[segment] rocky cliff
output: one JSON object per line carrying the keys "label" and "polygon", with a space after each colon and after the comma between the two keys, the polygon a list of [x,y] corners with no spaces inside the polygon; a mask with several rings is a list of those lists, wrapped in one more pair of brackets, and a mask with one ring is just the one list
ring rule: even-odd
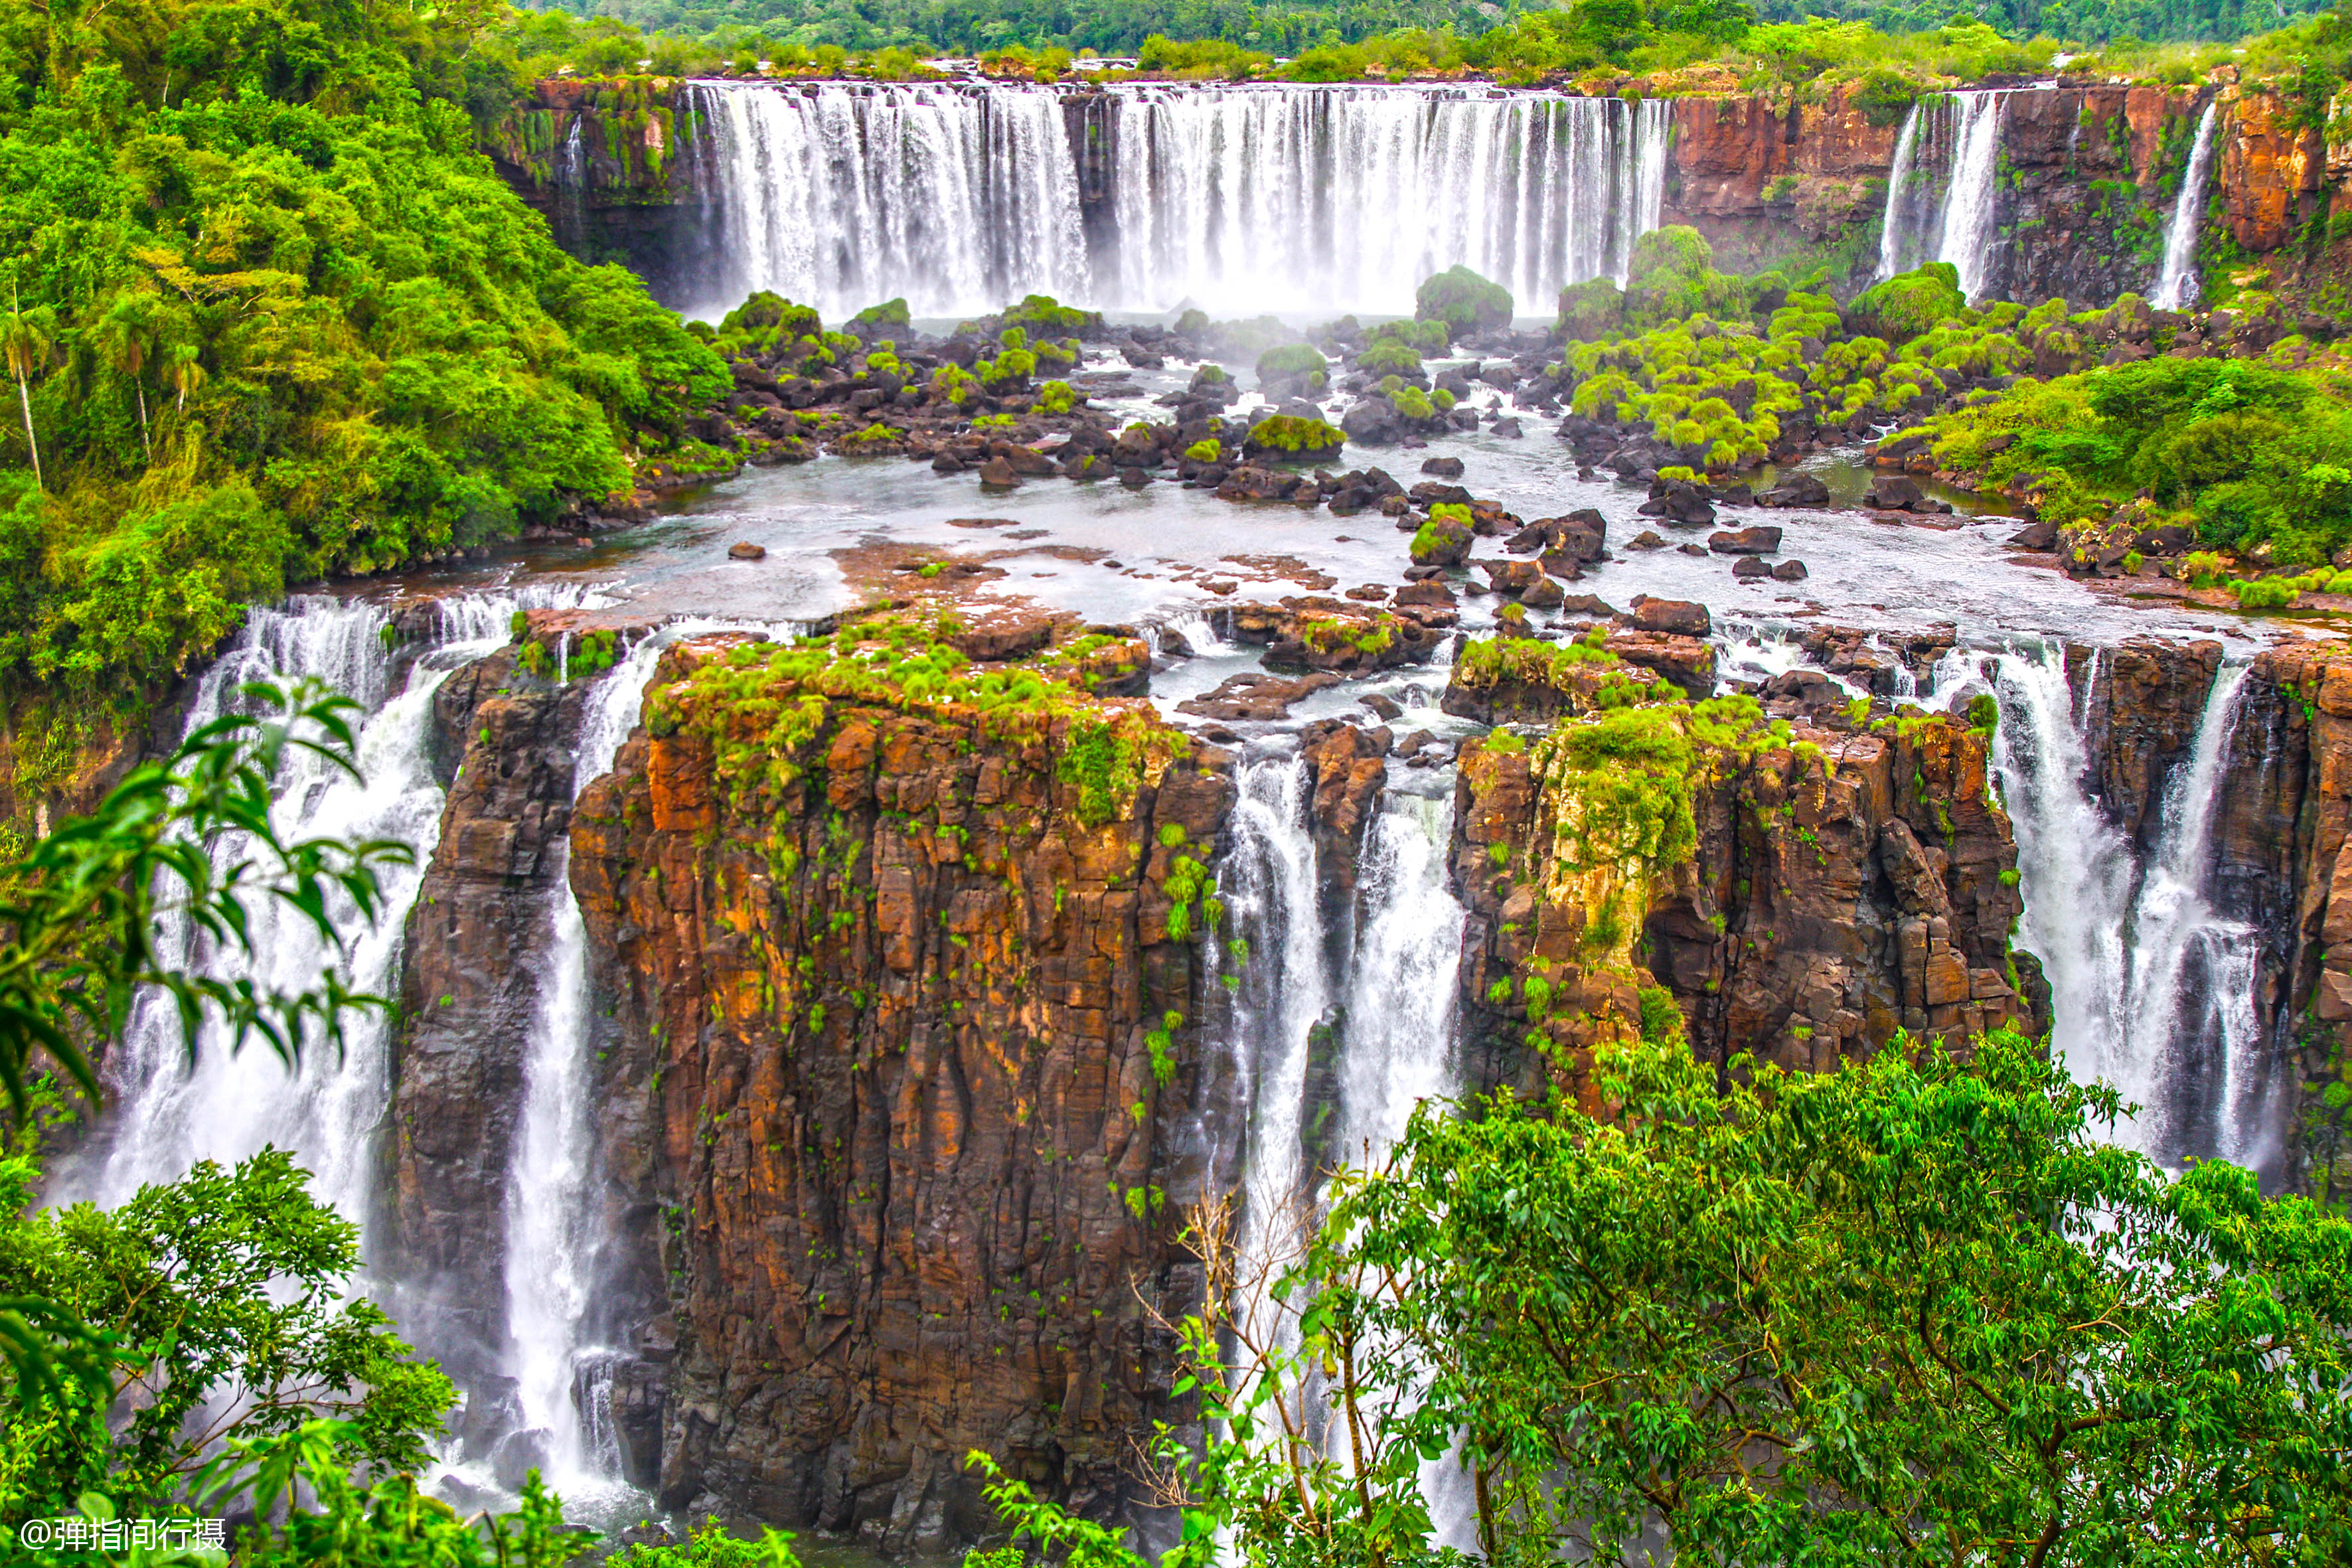
{"label": "rocky cliff", "polygon": [[600,1136],[634,1217],[638,1353],[610,1384],[639,1472],[672,1507],[707,1500],[774,1521],[849,1530],[890,1552],[937,1551],[989,1525],[961,1458],[976,1446],[1090,1511],[1108,1511],[1127,1495],[1122,1458],[1167,1384],[1147,1306],[1188,1298],[1170,1247],[1162,1106],[1181,1104],[1193,1071],[1194,947],[1205,922],[1205,870],[1231,793],[1221,765],[1138,707],[1054,689],[925,695],[930,682],[859,675],[853,657],[700,642],[668,654],[646,700],[646,724],[581,801],[571,860],[608,1027]]}
{"label": "rocky cliff", "polygon": [[[2011,825],[1987,784],[1987,734],[1948,717],[1859,717],[1841,700],[1733,698],[1685,705],[1594,643],[1588,657],[1520,658],[1517,681],[1550,687],[1565,722],[1533,739],[1505,730],[1464,748],[1457,784],[1453,875],[1469,912],[1461,972],[1465,1033],[1486,1081],[1528,1084],[1539,1058],[1573,1086],[1593,1044],[1680,1028],[1703,1058],[1721,1062],[1743,1051],[1794,1068],[1819,1069],[1883,1044],[1899,1030],[1955,1040],[2003,1025],[2039,1034],[2049,1027],[2049,994],[2032,955],[2011,952],[2007,934],[2021,910]],[[1475,683],[1484,661],[1474,656],[1456,664]]]}

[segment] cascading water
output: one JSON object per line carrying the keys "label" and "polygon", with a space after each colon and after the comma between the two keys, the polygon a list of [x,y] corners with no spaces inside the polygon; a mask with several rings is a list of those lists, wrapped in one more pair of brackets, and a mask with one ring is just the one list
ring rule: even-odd
{"label": "cascading water", "polygon": [[2005,92],[1994,90],[1953,95],[1960,100],[1950,180],[1945,203],[1937,259],[1955,266],[1962,296],[1972,302],[1980,300],[1988,286],[1994,237],[2000,130]]}
{"label": "cascading water", "polygon": [[[599,1278],[599,1207],[593,1200],[590,1126],[590,999],[585,921],[566,879],[552,902],[551,932],[525,1058],[523,1100],[506,1203],[509,1361],[525,1427],[542,1431],[548,1479],[575,1503],[612,1487],[619,1469],[618,1453],[595,1441],[592,1423],[584,1423],[575,1386]],[[588,784],[611,770],[616,752],[635,723],[646,683],[670,636],[646,637],[599,682],[591,698],[575,749],[573,800]]]}
{"label": "cascading water", "polygon": [[837,84],[792,89],[694,83],[687,90],[709,147],[722,243],[690,310],[715,316],[760,289],[816,306],[829,321],[901,295],[918,314],[958,315],[993,310],[1033,291],[1076,300],[1094,298],[1074,162],[1056,93],[1043,88]]}
{"label": "cascading water", "polygon": [[1418,281],[1458,262],[1510,289],[1523,307],[1549,300],[1562,286],[1609,274],[1622,281],[1637,236],[1659,224],[1672,107],[1662,100],[1441,93],[1405,88],[1151,88],[1118,89],[1112,117],[1117,303],[1152,310],[1187,300],[1215,310],[1351,308],[1410,311]]}
{"label": "cascading water", "polygon": [[681,305],[714,316],[761,288],[814,304],[830,318],[899,295],[917,315],[977,315],[1034,290],[1109,308],[1159,310],[1187,301],[1223,310],[1411,310],[1420,280],[1459,262],[1510,288],[1524,309],[1546,306],[1560,287],[1606,274],[1623,279],[1637,237],[1660,222],[1672,118],[1669,102],[1391,87],[1118,86],[1084,110],[1090,174],[1082,184],[1062,92],[1048,86],[832,84],[793,89],[698,82],[687,89],[698,131],[682,154],[717,211],[718,250]]}
{"label": "cascading water", "polygon": [[1925,203],[1915,177],[1916,155],[1922,118],[1922,104],[1916,100],[1908,108],[1899,133],[1889,180],[1886,205],[1882,224],[1879,279],[1888,278],[1904,269],[1907,254],[1923,222]]}
{"label": "cascading water", "polygon": [[1394,1145],[1414,1109],[1424,1100],[1451,1097],[1458,1087],[1453,1054],[1458,1015],[1456,980],[1465,913],[1451,890],[1447,854],[1451,835],[1452,798],[1390,792],[1367,832],[1361,858],[1360,935],[1349,966],[1339,1069],[1340,1139],[1334,1156],[1351,1162],[1376,1163]]}
{"label": "cascading water", "polygon": [[2211,163],[2219,107],[2218,99],[2203,109],[2168,231],[2166,248],[2159,273],[2148,300],[2154,308],[2177,310],[2193,303],[2197,282],[2194,264],[2200,221]]}
{"label": "cascading water", "polygon": [[[1247,1110],[1240,1164],[1241,1220],[1236,1247],[1245,1269],[1285,1256],[1296,1238],[1307,1176],[1303,1144],[1309,1059],[1332,997],[1321,909],[1318,858],[1307,812],[1313,784],[1305,760],[1294,752],[1248,761],[1239,771],[1229,850],[1218,868],[1219,887],[1233,933],[1249,945],[1231,1002],[1225,1048],[1235,1073],[1238,1103]],[[1255,1298],[1235,1304],[1245,1321],[1264,1309]]]}
{"label": "cascading water", "polygon": [[2259,1166],[2273,1156],[2271,1089],[2253,997],[2258,932],[2221,916],[2210,901],[2221,781],[2246,666],[2225,667],[2211,687],[2190,754],[2179,767],[2163,796],[2158,844],[2144,864],[2089,794],[2088,717],[2094,710],[2100,660],[2087,660],[2083,692],[2071,690],[2063,649],[2047,646],[1987,660],[2002,705],[1995,763],[2015,831],[2026,910],[2018,942],[2040,957],[2053,990],[2055,1046],[2076,1079],[2112,1083],[2138,1111],[2117,1130],[2121,1141],[2171,1167],[2189,1158],[2221,1157]]}
{"label": "cascading water", "polygon": [[[245,628],[202,678],[187,713],[190,731],[236,710],[245,683],[316,678],[357,699],[364,716],[358,744],[359,782],[303,754],[291,757],[278,796],[277,823],[289,841],[324,836],[400,840],[416,849],[416,865],[386,873],[383,915],[372,927],[339,910],[348,947],[340,954],[304,921],[266,903],[251,911],[257,979],[296,989],[334,966],[354,991],[395,994],[404,922],[437,837],[444,794],[432,773],[427,744],[433,693],[454,669],[505,642],[514,610],[558,598],[543,589],[526,595],[473,595],[444,601],[437,641],[416,658],[395,691],[385,612],[372,604],[318,598],[249,612]],[[119,1204],[143,1184],[176,1180],[198,1159],[235,1162],[270,1143],[295,1152],[313,1176],[312,1192],[362,1226],[363,1243],[376,1193],[376,1134],[390,1094],[390,1016],[379,1013],[351,1016],[341,1056],[315,1050],[293,1071],[260,1046],[234,1053],[208,1028],[191,1068],[175,1013],[152,998],[140,1006],[105,1068],[116,1109],[91,1146],[60,1170],[55,1197]],[[221,963],[248,973],[247,958],[215,953],[184,922],[169,921],[157,936],[162,957],[203,972]]]}
{"label": "cascading water", "polygon": [[1932,259],[1952,264],[1962,293],[1972,302],[1982,299],[1992,287],[1996,247],[2000,129],[2008,89],[1989,89],[1937,95],[1912,105],[1900,135],[1882,225],[1880,277],[1886,277]]}

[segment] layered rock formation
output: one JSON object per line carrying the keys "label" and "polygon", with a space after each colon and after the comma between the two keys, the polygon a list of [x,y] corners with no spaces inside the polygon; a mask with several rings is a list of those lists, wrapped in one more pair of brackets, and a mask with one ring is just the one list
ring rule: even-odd
{"label": "layered rock formation", "polygon": [[2010,822],[1987,786],[1987,735],[1949,718],[1884,719],[1864,729],[1837,702],[1776,722],[1747,700],[1660,707],[1629,691],[1606,659],[1552,665],[1559,710],[1591,718],[1529,741],[1505,732],[1465,747],[1457,785],[1453,874],[1469,913],[1462,969],[1465,1037],[1481,1044],[1486,1080],[1528,1084],[1539,1058],[1573,1084],[1592,1045],[1657,1031],[1664,1020],[1644,992],[1669,995],[1696,1051],[1718,1063],[1742,1051],[1791,1068],[1822,1070],[1906,1031],[1955,1040],[2004,1025],[2038,1034],[2050,1026],[2049,994],[2032,955],[2011,952],[2007,934],[2021,909]]}
{"label": "layered rock formation", "polygon": [[672,1507],[708,1499],[775,1521],[850,1530],[889,1552],[936,1551],[989,1526],[962,1456],[979,1447],[1088,1511],[1109,1511],[1129,1489],[1120,1461],[1166,1383],[1147,1304],[1189,1299],[1168,1247],[1160,1106],[1181,1102],[1192,1071],[1193,944],[1207,920],[1205,870],[1231,793],[1220,765],[1143,713],[1074,697],[1011,715],[866,684],[863,700],[762,671],[764,653],[696,643],[667,655],[647,702],[648,722],[582,800],[572,865],[611,1023],[600,1133],[635,1216],[643,1356],[614,1380],[620,1417],[659,1437],[636,1461]]}

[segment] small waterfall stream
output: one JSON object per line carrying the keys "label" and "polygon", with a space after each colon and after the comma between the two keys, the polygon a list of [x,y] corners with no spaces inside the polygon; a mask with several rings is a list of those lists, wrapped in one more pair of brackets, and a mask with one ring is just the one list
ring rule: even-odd
{"label": "small waterfall stream", "polygon": [[[510,1363],[525,1426],[544,1431],[549,1481],[572,1501],[614,1488],[620,1458],[584,1424],[575,1386],[600,1281],[602,1208],[592,1188],[589,953],[581,908],[566,879],[551,902],[551,931],[524,1062],[523,1100],[506,1204],[508,1246],[505,1270]],[[646,685],[671,636],[647,636],[597,682],[574,751],[573,800],[592,782],[611,770],[616,752],[636,723]]]}
{"label": "small waterfall stream", "polygon": [[2206,186],[2210,176],[2220,104],[2218,100],[2209,102],[2201,113],[2168,231],[2166,247],[2159,273],[2148,299],[2156,309],[2178,310],[2193,304],[2197,286],[2195,255]]}

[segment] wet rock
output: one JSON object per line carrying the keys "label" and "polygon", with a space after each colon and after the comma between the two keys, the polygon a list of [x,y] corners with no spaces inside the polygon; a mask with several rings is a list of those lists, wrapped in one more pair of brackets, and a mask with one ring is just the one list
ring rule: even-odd
{"label": "wet rock", "polygon": [[1416,508],[1425,510],[1438,504],[1472,505],[1473,499],[1469,491],[1458,485],[1423,481],[1410,488],[1409,498]]}
{"label": "wet rock", "polygon": [[730,560],[751,562],[761,561],[767,553],[763,546],[748,542],[740,542],[730,547],[728,556]]}
{"label": "wet rock", "polygon": [[2048,520],[2036,520],[2011,535],[2006,542],[2010,547],[2032,552],[2048,552],[2058,549],[2059,531],[2056,523]]}
{"label": "wet rock", "polygon": [[989,458],[979,466],[978,473],[980,481],[983,488],[994,489],[1011,489],[1018,487],[1023,481],[1009,462],[1002,457]]}
{"label": "wet rock", "polygon": [[1516,597],[1546,579],[1541,570],[1536,563],[1521,560],[1483,560],[1475,563],[1487,574],[1490,586],[1497,593]]}
{"label": "wet rock", "polygon": [[1680,687],[1695,701],[1711,695],[1716,680],[1717,658],[1714,647],[1700,635],[1679,635],[1639,629],[1611,634],[1606,642],[1607,650],[1625,663],[1643,668]]}
{"label": "wet rock", "polygon": [[1433,518],[1419,527],[1410,551],[1415,565],[1458,566],[1467,560],[1475,537],[1468,526],[1453,518]]}
{"label": "wet rock", "polygon": [[1318,670],[1296,677],[1286,677],[1253,670],[1230,677],[1211,692],[1177,704],[1178,712],[1228,722],[1271,722],[1287,718],[1292,706],[1312,693],[1339,684],[1339,676]]}
{"label": "wet rock", "polygon": [[1776,563],[1771,570],[1771,574],[1775,579],[1784,582],[1795,582],[1806,580],[1809,574],[1806,565],[1801,560],[1791,558]]}
{"label": "wet rock", "polygon": [[1360,699],[1363,705],[1384,721],[1391,721],[1400,718],[1403,710],[1400,705],[1391,700],[1378,693],[1368,693]]}
{"label": "wet rock", "polygon": [[1299,483],[1296,476],[1274,469],[1245,466],[1233,469],[1217,488],[1218,499],[1233,501],[1265,501],[1287,499]]}
{"label": "wet rock", "polygon": [[1741,555],[1733,562],[1733,575],[1736,579],[1745,581],[1771,578],[1771,565],[1752,555]]}
{"label": "wet rock", "polygon": [[1634,629],[1645,632],[1672,634],[1702,638],[1711,635],[1711,618],[1706,605],[1692,602],[1677,601],[1638,595],[1631,602]]}
{"label": "wet rock", "polygon": [[1524,438],[1524,434],[1520,421],[1517,417],[1507,416],[1495,421],[1491,427],[1493,435],[1506,438]]}
{"label": "wet rock", "polygon": [[1708,545],[1710,552],[1719,554],[1750,556],[1778,552],[1783,531],[1779,527],[1759,525],[1731,531],[1719,531],[1709,537]]}
{"label": "wet rock", "polygon": [[1565,600],[1565,591],[1557,581],[1546,574],[1521,591],[1520,602],[1530,609],[1557,609]]}
{"label": "wet rock", "polygon": [[1665,548],[1669,541],[1654,531],[1644,530],[1627,542],[1625,548],[1635,550],[1654,550]]}
{"label": "wet rock", "polygon": [[1870,489],[1864,498],[1864,505],[1875,510],[1913,510],[1923,499],[1923,493],[1916,481],[1901,474],[1881,474],[1874,479]]}
{"label": "wet rock", "polygon": [[1438,606],[1452,608],[1458,605],[1458,598],[1442,579],[1433,576],[1408,584],[1397,591],[1391,602],[1395,606]]}
{"label": "wet rock", "polygon": [[1619,613],[1604,600],[1598,595],[1584,594],[1566,596],[1559,607],[1564,615],[1591,616],[1601,619],[1612,618]]}
{"label": "wet rock", "polygon": [[550,1460],[551,1435],[546,1427],[531,1427],[510,1433],[497,1444],[491,1458],[492,1474],[499,1486],[510,1491],[520,1490],[531,1469],[545,1471]]}
{"label": "wet rock", "polygon": [[1420,472],[1442,479],[1459,479],[1465,471],[1465,464],[1461,458],[1453,457],[1441,457],[1426,459],[1421,466]]}
{"label": "wet rock", "polygon": [[1686,527],[1705,526],[1717,521],[1715,510],[1699,488],[1687,480],[1659,480],[1654,485],[1652,496],[1636,510],[1643,515],[1661,518],[1676,526]]}

